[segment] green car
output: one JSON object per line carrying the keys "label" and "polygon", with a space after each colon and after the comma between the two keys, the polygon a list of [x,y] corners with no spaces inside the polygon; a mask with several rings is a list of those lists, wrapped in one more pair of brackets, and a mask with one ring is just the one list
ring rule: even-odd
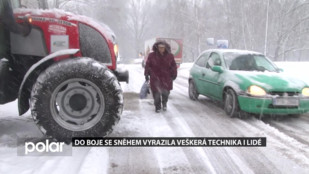
{"label": "green car", "polygon": [[215,50],[206,50],[198,57],[190,71],[189,86],[189,97],[193,100],[197,100],[200,94],[219,101],[223,102],[225,113],[231,117],[240,116],[244,112],[263,115],[273,114],[278,115],[296,115],[305,113],[309,111],[309,85],[298,79],[286,75],[273,63],[261,53],[249,51],[225,49],[219,49]]}

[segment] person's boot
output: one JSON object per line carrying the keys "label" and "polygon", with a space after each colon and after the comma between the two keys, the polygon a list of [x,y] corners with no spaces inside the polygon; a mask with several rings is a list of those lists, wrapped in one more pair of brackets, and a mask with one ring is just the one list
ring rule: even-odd
{"label": "person's boot", "polygon": [[156,107],[155,111],[156,113],[160,113],[161,112],[161,108],[157,107]]}
{"label": "person's boot", "polygon": [[155,111],[156,113],[160,113],[161,111],[161,103],[160,105],[156,105],[155,107]]}
{"label": "person's boot", "polygon": [[167,110],[167,106],[166,103],[163,103],[163,111],[166,111]]}

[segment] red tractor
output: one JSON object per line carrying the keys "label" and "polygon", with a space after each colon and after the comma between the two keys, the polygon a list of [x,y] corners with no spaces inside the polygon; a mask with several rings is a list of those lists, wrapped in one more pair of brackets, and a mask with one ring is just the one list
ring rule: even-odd
{"label": "red tractor", "polygon": [[18,99],[19,114],[22,115],[30,109],[33,117],[42,132],[59,140],[68,140],[73,137],[85,136],[84,137],[104,136],[108,134],[119,120],[123,109],[123,95],[119,81],[128,81],[128,71],[117,71],[117,64],[118,48],[113,32],[105,25],[92,19],[58,10],[30,10],[25,8],[12,10],[15,1],[1,0],[0,5],[0,39],[1,43],[0,58],[0,104],[4,104]]}

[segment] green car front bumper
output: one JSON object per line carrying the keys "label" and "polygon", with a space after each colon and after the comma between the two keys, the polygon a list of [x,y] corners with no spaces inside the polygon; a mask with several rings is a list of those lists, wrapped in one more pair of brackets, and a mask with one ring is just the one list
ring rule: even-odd
{"label": "green car front bumper", "polygon": [[308,112],[309,112],[309,98],[300,98],[299,101],[299,106],[297,107],[274,107],[273,104],[273,99],[271,98],[260,98],[243,95],[239,95],[238,98],[239,105],[241,110],[249,113],[262,114],[274,114],[279,115],[298,114],[302,114]]}

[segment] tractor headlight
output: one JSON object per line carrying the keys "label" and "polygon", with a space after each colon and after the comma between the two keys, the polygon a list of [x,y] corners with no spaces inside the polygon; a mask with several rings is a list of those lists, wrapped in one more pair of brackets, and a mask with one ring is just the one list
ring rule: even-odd
{"label": "tractor headlight", "polygon": [[33,20],[32,19],[31,15],[29,14],[25,15],[23,18],[24,22],[31,24]]}
{"label": "tractor headlight", "polygon": [[118,57],[118,45],[116,44],[114,44],[114,52],[116,57]]}
{"label": "tractor headlight", "polygon": [[309,97],[309,88],[307,87],[305,88],[303,88],[302,93],[303,96]]}
{"label": "tractor headlight", "polygon": [[254,85],[250,86],[248,89],[248,93],[253,96],[265,96],[266,95],[266,91],[262,88],[258,86]]}
{"label": "tractor headlight", "polygon": [[29,17],[28,20],[29,23],[33,23],[31,22],[33,21],[31,17]]}

